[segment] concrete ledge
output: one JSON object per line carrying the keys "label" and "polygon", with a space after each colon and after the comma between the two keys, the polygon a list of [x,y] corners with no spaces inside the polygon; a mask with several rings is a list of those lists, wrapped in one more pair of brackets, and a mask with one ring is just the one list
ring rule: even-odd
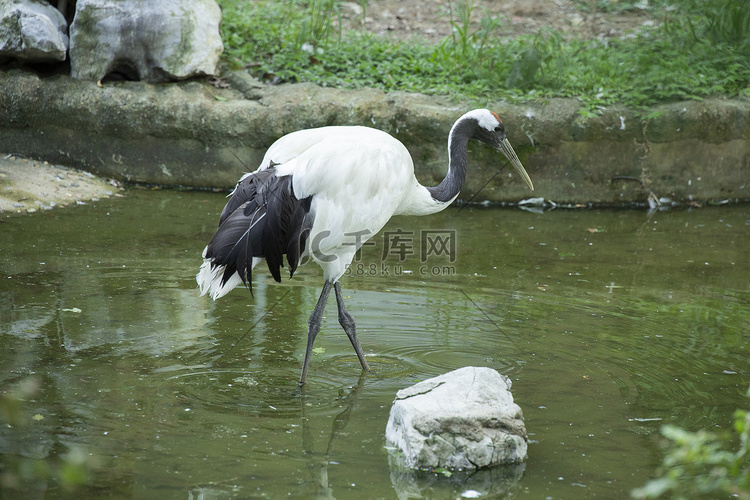
{"label": "concrete ledge", "polygon": [[[446,136],[453,120],[475,105],[417,94],[371,90],[347,90],[324,88],[309,84],[265,86],[241,72],[224,73],[232,89],[219,89],[200,81],[155,85],[136,82],[109,83],[102,86],[61,76],[43,78],[22,70],[0,71],[0,151],[85,169],[100,175],[133,182],[174,186],[231,188],[243,171],[255,169],[267,147],[278,137],[297,129],[337,124],[368,125],[386,130],[401,140],[412,153],[418,177],[423,184],[437,184],[447,168]],[[642,113],[618,107],[607,108],[598,118],[583,120],[578,113],[580,105],[576,100],[554,99],[546,103],[519,105],[498,102],[490,107],[503,118],[510,139],[538,189],[532,194],[563,203],[625,204],[645,201],[648,191],[681,202],[709,200],[750,201],[750,101],[710,99],[661,105]],[[500,155],[477,143],[472,149],[467,183],[460,197],[465,200],[498,202],[517,201],[532,195],[508,168],[496,176],[497,169],[505,163]],[[643,183],[610,181],[616,175],[635,177]],[[643,114],[655,117],[644,122]]]}

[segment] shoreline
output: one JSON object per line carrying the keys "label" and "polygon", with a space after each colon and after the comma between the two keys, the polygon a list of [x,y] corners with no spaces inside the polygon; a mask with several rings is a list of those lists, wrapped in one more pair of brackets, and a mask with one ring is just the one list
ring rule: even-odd
{"label": "shoreline", "polygon": [[19,157],[9,154],[0,154],[0,214],[21,214],[30,213],[79,204],[84,204],[117,195],[118,191],[122,189],[117,182],[105,180],[84,171]]}

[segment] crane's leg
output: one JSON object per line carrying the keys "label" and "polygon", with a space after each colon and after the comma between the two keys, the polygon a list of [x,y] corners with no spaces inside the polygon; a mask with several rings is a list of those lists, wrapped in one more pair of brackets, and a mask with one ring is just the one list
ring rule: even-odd
{"label": "crane's leg", "polygon": [[339,281],[334,282],[334,287],[338,308],[338,318],[340,323],[350,340],[354,348],[363,369],[369,372],[369,367],[357,337],[356,332],[356,325],[353,317],[347,310],[344,303]]}
{"label": "crane's leg", "polygon": [[304,386],[308,370],[313,347],[314,341],[321,328],[321,320],[332,284],[331,282],[326,281],[321,292],[319,299],[308,321],[308,337],[305,356],[299,385]]}

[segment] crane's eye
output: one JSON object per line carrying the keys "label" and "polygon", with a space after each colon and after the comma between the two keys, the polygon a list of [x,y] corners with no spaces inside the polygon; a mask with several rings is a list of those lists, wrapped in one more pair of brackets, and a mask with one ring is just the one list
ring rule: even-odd
{"label": "crane's eye", "polygon": [[504,128],[500,125],[499,125],[495,127],[494,131],[497,132],[501,132],[503,129]]}

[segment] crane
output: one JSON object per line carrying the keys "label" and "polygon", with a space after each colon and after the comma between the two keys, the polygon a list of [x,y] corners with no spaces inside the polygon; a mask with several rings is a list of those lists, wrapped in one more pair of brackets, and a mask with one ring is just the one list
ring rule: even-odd
{"label": "crane", "polygon": [[203,252],[203,262],[196,278],[202,295],[207,294],[216,301],[241,283],[252,290],[252,270],[264,258],[273,278],[280,283],[284,255],[292,277],[302,259],[309,258],[322,268],[324,284],[315,308],[309,318],[306,350],[299,385],[305,384],[315,339],[320,330],[323,312],[332,287],[336,296],[339,322],[347,335],[364,370],[369,368],[356,333],[355,321],[345,306],[339,281],[361,245],[380,231],[393,215],[426,215],[442,211],[457,198],[466,177],[468,158],[467,142],[473,137],[503,153],[530,189],[534,190],[532,182],[506,137],[503,123],[497,114],[486,109],[476,109],[463,115],[453,124],[448,137],[449,165],[446,177],[435,187],[423,187],[416,179],[410,154],[402,143],[383,131],[363,126],[332,126],[296,131],[282,137],[270,146],[257,170],[240,178],[220,216],[219,226]]}

